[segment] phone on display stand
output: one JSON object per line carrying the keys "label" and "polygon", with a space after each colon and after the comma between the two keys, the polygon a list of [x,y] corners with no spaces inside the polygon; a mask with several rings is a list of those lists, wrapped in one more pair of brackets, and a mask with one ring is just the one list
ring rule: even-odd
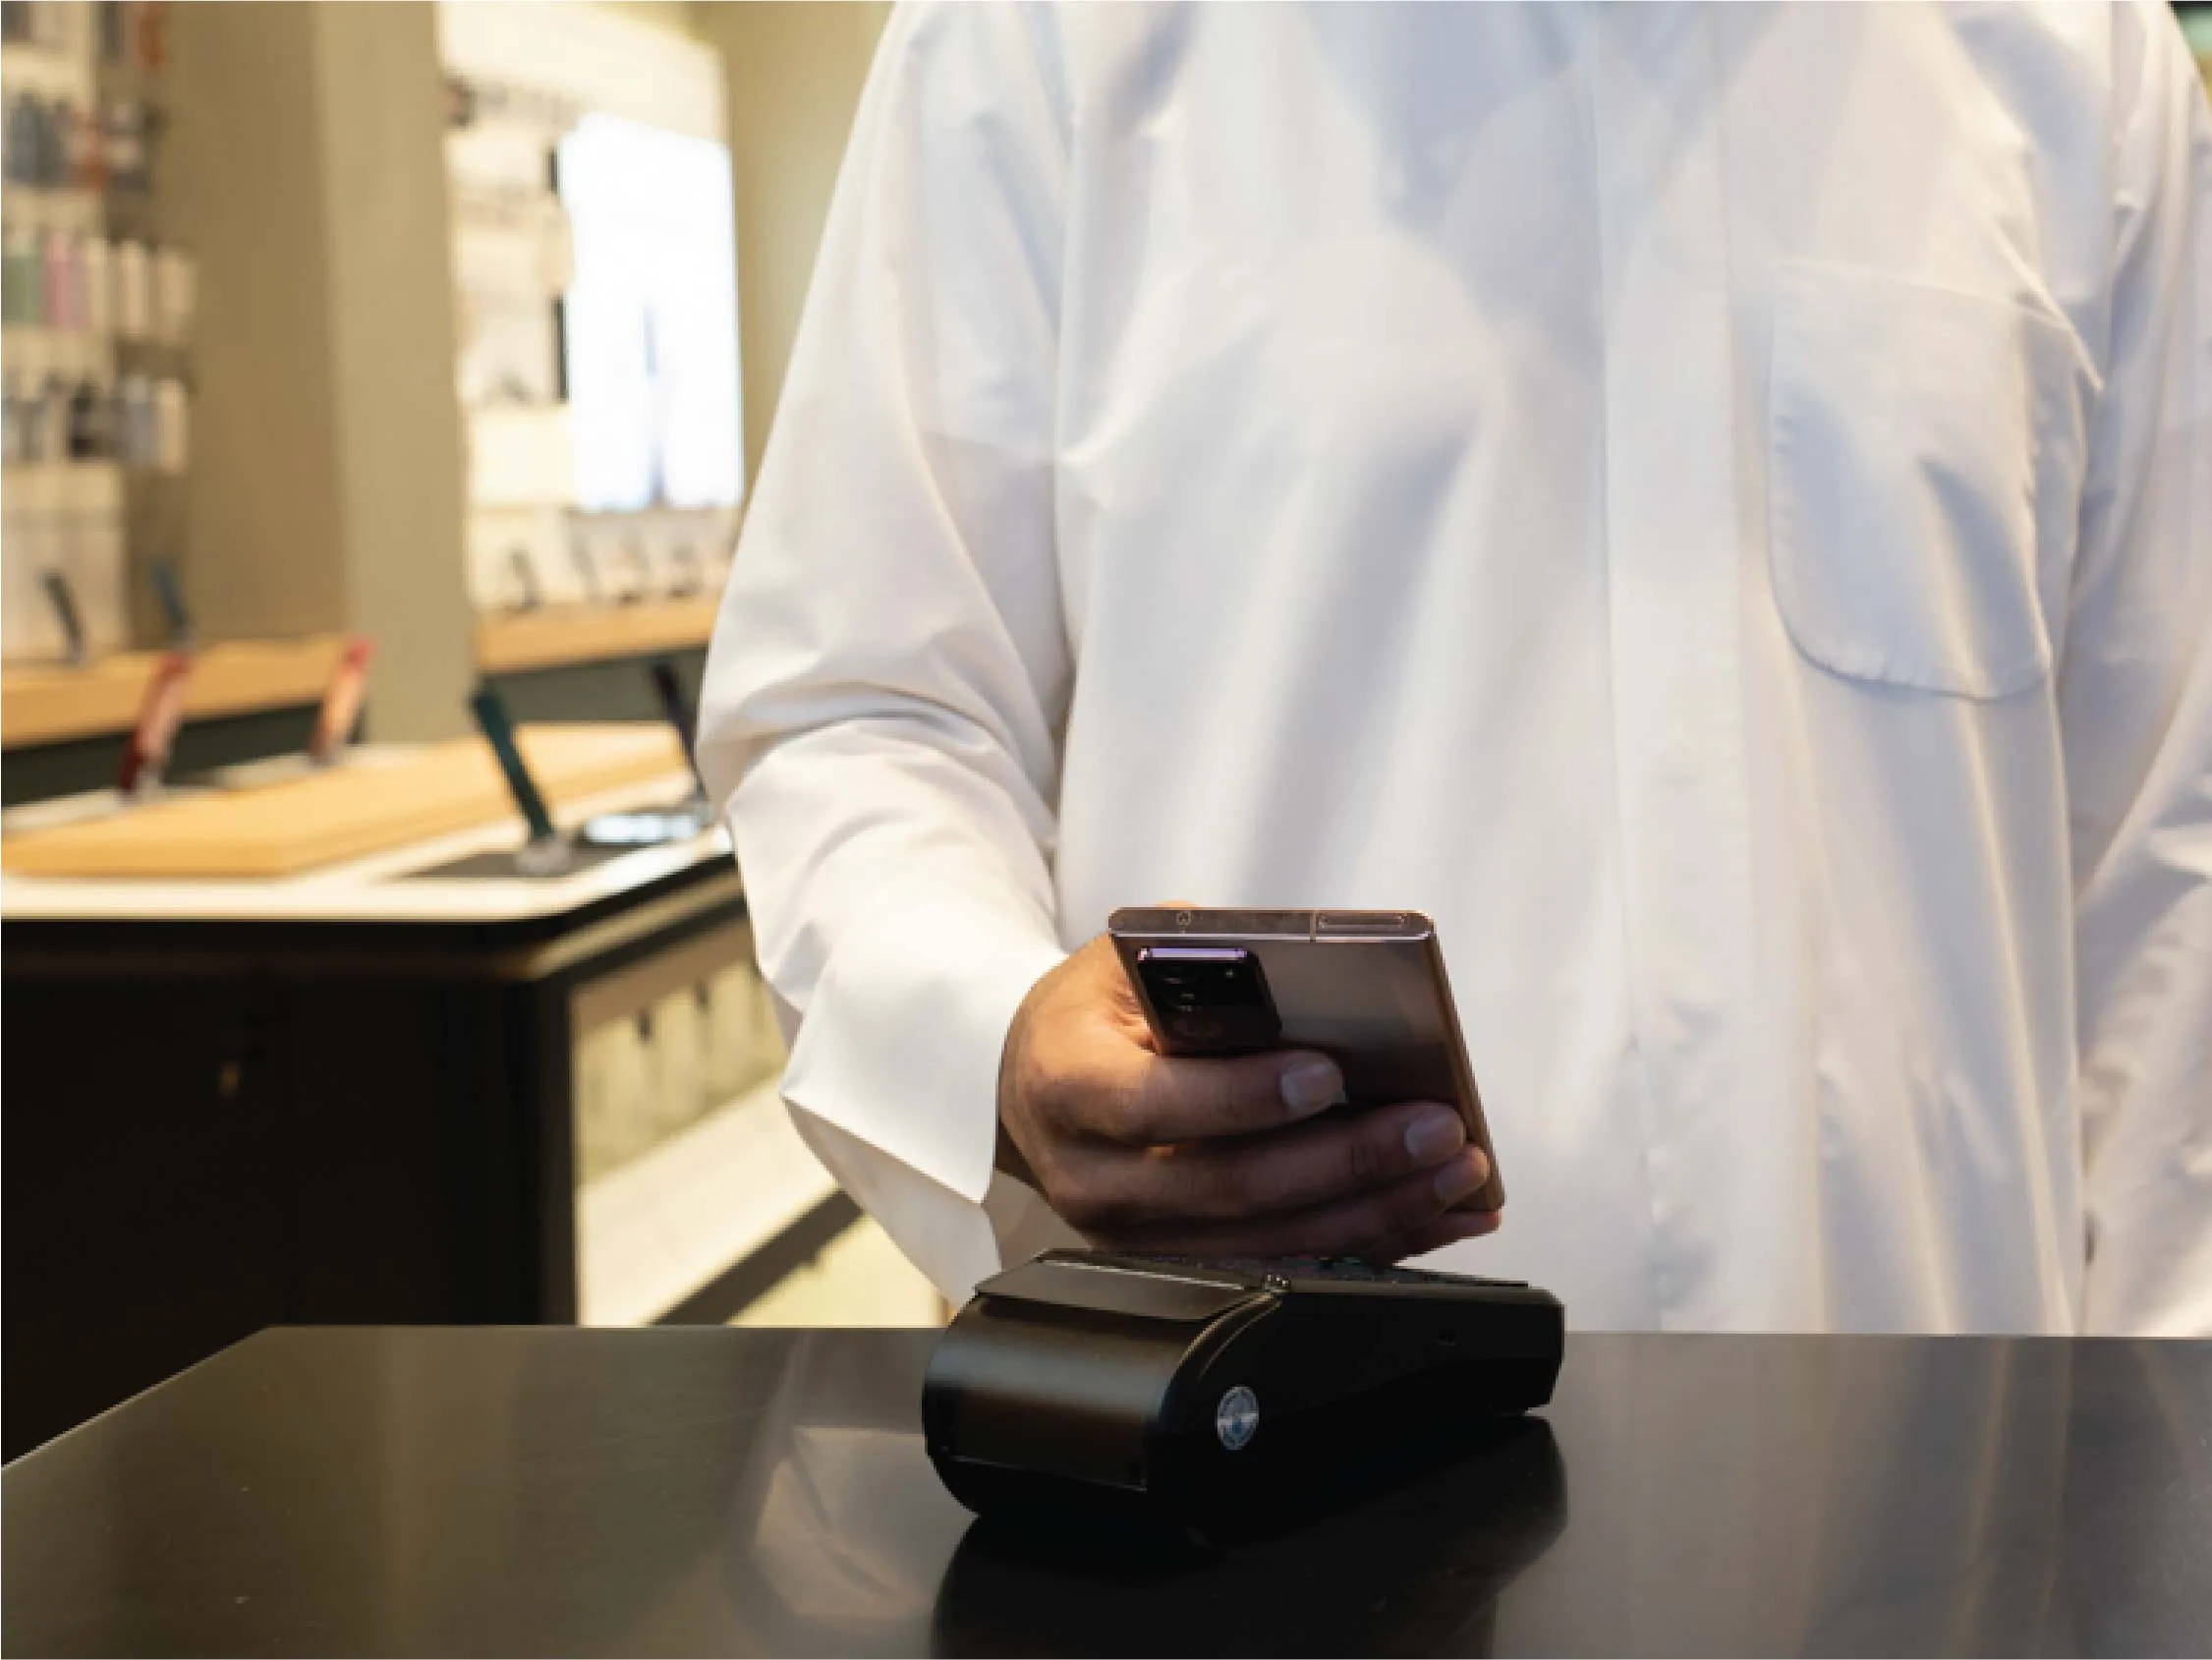
{"label": "phone on display stand", "polygon": [[673,728],[681,746],[698,799],[703,802],[708,799],[708,789],[697,759],[695,740],[697,715],[685,693],[674,661],[659,658],[650,664],[649,673],[664,720]]}
{"label": "phone on display stand", "polygon": [[368,666],[373,653],[372,642],[357,635],[346,643],[319,704],[316,718],[306,749],[213,768],[187,775],[176,781],[192,786],[238,790],[256,789],[349,764],[366,693]]}
{"label": "phone on display stand", "polygon": [[373,654],[373,644],[369,638],[357,636],[348,641],[324,693],[307,754],[312,766],[330,767],[340,763],[357,730],[366,696],[369,665]]}
{"label": "phone on display stand", "polygon": [[154,560],[149,567],[150,580],[168,631],[171,647],[188,651],[194,643],[195,634],[190,612],[175,567],[167,560]]}
{"label": "phone on display stand", "polygon": [[712,826],[715,818],[697,762],[693,735],[696,718],[673,662],[661,658],[650,665],[649,674],[664,719],[673,728],[681,746],[692,782],[691,791],[684,800],[664,806],[600,814],[587,821],[580,832],[583,843],[596,847],[638,847],[662,845],[694,838]]}
{"label": "phone on display stand", "polygon": [[172,651],[163,655],[147,684],[135,725],[129,737],[115,787],[125,797],[148,795],[159,789],[166,773],[173,745],[184,718],[186,689],[194,660],[187,653]]}
{"label": "phone on display stand", "polygon": [[72,586],[67,577],[57,570],[47,569],[40,573],[41,586],[59,626],[65,644],[65,660],[73,665],[81,666],[89,660],[88,639],[83,624]]}
{"label": "phone on display stand", "polygon": [[1419,911],[1220,909],[1147,907],[1115,910],[1107,930],[1160,1050],[1177,1056],[1230,1055],[1276,1049],[1312,1050],[1332,1057],[1343,1073],[1346,1108],[1357,1110],[1410,1101],[1437,1101],[1460,1111],[1470,1142],[1490,1158],[1491,1175],[1464,1208],[1496,1210],[1504,1200],[1502,1173],[1465,1048],[1434,922]]}
{"label": "phone on display stand", "polygon": [[515,856],[517,868],[527,875],[556,874],[574,866],[574,847],[557,831],[544,799],[520,751],[510,714],[498,692],[482,685],[470,698],[470,709],[481,732],[491,748],[516,806],[528,826],[529,840]]}

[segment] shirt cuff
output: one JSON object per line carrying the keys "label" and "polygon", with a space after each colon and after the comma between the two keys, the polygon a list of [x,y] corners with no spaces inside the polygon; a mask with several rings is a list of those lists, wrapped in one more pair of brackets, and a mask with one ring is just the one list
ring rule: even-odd
{"label": "shirt cuff", "polygon": [[922,901],[880,911],[838,943],[826,964],[796,1034],[782,1089],[802,1135],[840,1182],[945,1294],[958,1300],[999,1265],[999,1244],[985,1200],[1030,1232],[1025,1209],[993,1193],[998,1071],[1006,1031],[1024,996],[1065,953],[1039,923],[969,899]]}

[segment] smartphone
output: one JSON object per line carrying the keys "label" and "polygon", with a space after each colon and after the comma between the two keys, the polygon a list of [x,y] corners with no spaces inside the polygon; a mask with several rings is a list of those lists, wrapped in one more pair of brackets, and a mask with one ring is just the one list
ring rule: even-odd
{"label": "smartphone", "polygon": [[1329,1055],[1343,1072],[1347,1105],[1354,1110],[1415,1100],[1445,1102],[1461,1112],[1470,1141],[1488,1155],[1492,1174],[1465,1207],[1495,1210],[1505,1197],[1499,1165],[1462,1037],[1435,924],[1418,911],[1236,910],[1192,908],[1121,908],[1108,918],[1108,931],[1153,1034],[1163,1053],[1185,1056],[1227,1055],[1274,1049],[1309,1049]]}
{"label": "smartphone", "polygon": [[683,689],[674,661],[660,658],[650,664],[649,674],[664,719],[674,730],[682,749],[700,800],[706,801],[709,792],[698,763],[695,745],[698,716]]}
{"label": "smartphone", "polygon": [[355,734],[366,694],[368,667],[374,651],[371,640],[358,636],[349,639],[334,673],[326,686],[308,748],[309,760],[317,767],[335,766]]}
{"label": "smartphone", "polygon": [[142,696],[139,714],[127,745],[115,787],[126,796],[158,788],[165,774],[174,743],[184,718],[186,686],[195,661],[189,654],[172,650],[161,657]]}
{"label": "smartphone", "polygon": [[470,699],[470,708],[481,732],[492,750],[519,812],[525,820],[532,844],[551,843],[560,839],[541,793],[521,753],[509,713],[499,693],[481,684]]}

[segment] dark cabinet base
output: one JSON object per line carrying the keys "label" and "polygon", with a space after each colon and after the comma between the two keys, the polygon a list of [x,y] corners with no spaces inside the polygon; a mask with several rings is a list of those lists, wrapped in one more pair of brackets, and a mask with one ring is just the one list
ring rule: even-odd
{"label": "dark cabinet base", "polygon": [[0,1437],[9,1460],[269,1324],[570,1322],[576,1314],[571,1002],[577,986],[743,918],[727,855],[633,896],[525,933],[484,926],[11,923],[1,932],[0,1053],[5,1103],[0,1169],[6,1376]]}

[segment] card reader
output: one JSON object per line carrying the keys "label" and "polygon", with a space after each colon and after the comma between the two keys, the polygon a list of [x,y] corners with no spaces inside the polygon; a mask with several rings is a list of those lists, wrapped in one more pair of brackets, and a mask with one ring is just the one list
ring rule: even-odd
{"label": "card reader", "polygon": [[929,1455],[952,1495],[980,1514],[1080,1507],[1160,1520],[1202,1535],[1221,1530],[1361,1461],[1400,1458],[1407,1446],[1446,1445],[1472,1420],[1525,1412],[1549,1402],[1563,1349],[1563,1307],[1553,1295],[1525,1285],[1334,1259],[1213,1259],[1055,1250],[985,1282],[938,1342],[927,1371],[922,1411]]}

